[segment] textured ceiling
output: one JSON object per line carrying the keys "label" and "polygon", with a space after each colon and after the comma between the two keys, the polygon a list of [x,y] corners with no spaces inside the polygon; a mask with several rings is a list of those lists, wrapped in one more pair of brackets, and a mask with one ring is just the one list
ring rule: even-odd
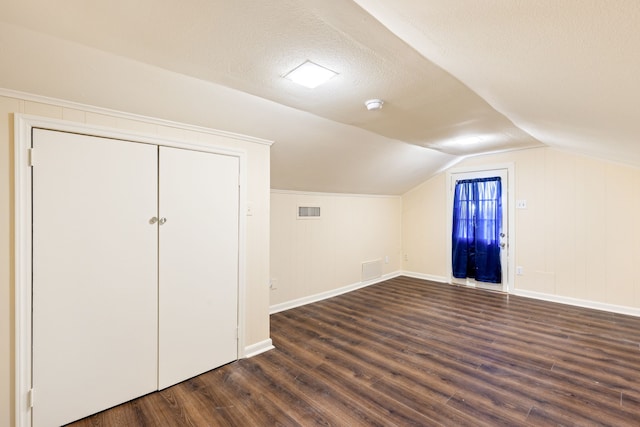
{"label": "textured ceiling", "polygon": [[392,3],[369,0],[355,0],[395,34],[423,55],[455,76],[521,129],[548,145],[640,166],[640,30],[640,2],[636,0],[555,0],[517,1],[489,0],[478,2],[463,0],[430,1],[414,0],[396,0]]}
{"label": "textured ceiling", "polygon": [[[129,77],[109,78],[103,88],[95,82],[105,69],[96,65],[74,82],[64,82],[42,75],[25,76],[10,68],[0,69],[0,86],[135,112],[234,131],[276,140],[272,150],[272,187],[315,191],[401,194],[464,155],[547,144],[640,165],[640,152],[636,142],[640,124],[640,109],[633,103],[638,97],[640,32],[633,30],[639,22],[639,1],[527,1],[397,0],[393,2],[330,0],[229,1],[211,0],[94,0],[23,0],[3,3],[0,20],[8,24],[4,31],[18,43],[25,43],[23,51],[49,44],[59,52],[60,61],[71,67],[79,57],[104,60]],[[138,66],[124,59],[198,79],[207,88],[191,95],[192,111],[185,111],[185,91],[165,89],[164,106],[146,105],[141,101],[110,98],[132,79]],[[337,71],[340,75],[312,91],[280,77],[307,59]],[[368,112],[362,103],[369,98],[385,99],[383,110]],[[201,114],[203,105],[213,113],[208,118]],[[225,110],[224,101],[236,106]]]}

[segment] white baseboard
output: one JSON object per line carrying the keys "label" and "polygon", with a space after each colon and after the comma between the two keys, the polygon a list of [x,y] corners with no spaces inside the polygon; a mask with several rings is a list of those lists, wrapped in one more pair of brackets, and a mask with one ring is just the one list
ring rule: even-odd
{"label": "white baseboard", "polygon": [[316,302],[336,296],[378,283],[400,276],[403,274],[400,270],[392,273],[386,274],[378,278],[370,280],[364,282],[360,282],[317,294],[270,306],[269,314],[273,314],[297,307]]}
{"label": "white baseboard", "polygon": [[640,317],[640,309],[636,308],[597,302],[593,301],[561,296],[550,294],[532,291],[516,289],[510,294],[531,298],[552,302],[599,310]]}
{"label": "white baseboard", "polygon": [[[544,293],[532,291],[515,289],[509,294],[520,296],[546,301],[605,311],[615,313],[640,317],[640,309],[631,307],[610,304],[587,300]],[[443,283],[449,283],[448,278],[440,276],[436,276],[402,270],[401,275],[409,277]]]}
{"label": "white baseboard", "polygon": [[249,358],[260,354],[275,348],[273,345],[272,341],[269,337],[269,339],[247,346],[244,350],[244,354],[243,358]]}
{"label": "white baseboard", "polygon": [[[442,283],[449,283],[448,278],[442,276],[438,276],[408,271],[397,271],[366,282],[361,282],[325,292],[279,304],[274,305],[270,307],[270,314],[272,314],[326,299],[397,277],[402,276]],[[622,306],[581,299],[531,291],[515,289],[509,294],[536,299],[581,307],[640,317],[640,309],[632,307]]]}
{"label": "white baseboard", "polygon": [[420,273],[407,271],[402,271],[400,275],[401,275],[413,278],[431,281],[442,283],[449,283],[449,279],[443,276],[437,276]]}

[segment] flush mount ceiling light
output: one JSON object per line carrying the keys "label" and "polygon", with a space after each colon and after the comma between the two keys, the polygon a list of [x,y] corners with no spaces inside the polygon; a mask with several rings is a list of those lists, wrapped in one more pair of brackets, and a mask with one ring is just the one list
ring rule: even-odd
{"label": "flush mount ceiling light", "polygon": [[375,110],[379,110],[383,107],[384,101],[380,99],[372,99],[365,101],[365,103],[366,109],[370,111]]}
{"label": "flush mount ceiling light", "polygon": [[338,73],[307,60],[302,64],[292,70],[284,76],[284,78],[311,89],[315,88],[337,75]]}

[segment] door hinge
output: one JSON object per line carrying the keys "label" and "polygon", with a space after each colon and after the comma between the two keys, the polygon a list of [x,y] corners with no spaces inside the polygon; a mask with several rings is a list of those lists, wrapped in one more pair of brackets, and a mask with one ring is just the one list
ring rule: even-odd
{"label": "door hinge", "polygon": [[35,153],[34,148],[29,148],[27,149],[28,155],[28,165],[31,167],[35,166],[34,165],[34,159]]}
{"label": "door hinge", "polygon": [[236,339],[239,340],[239,327],[236,327]]}
{"label": "door hinge", "polygon": [[34,406],[34,389],[30,389],[27,393],[27,404],[28,408],[33,408]]}

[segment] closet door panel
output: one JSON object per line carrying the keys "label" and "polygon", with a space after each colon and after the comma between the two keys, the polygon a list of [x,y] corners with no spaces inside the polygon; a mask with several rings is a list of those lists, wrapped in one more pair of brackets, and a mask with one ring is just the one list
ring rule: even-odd
{"label": "closet door panel", "polygon": [[157,147],[102,138],[44,130],[34,130],[33,140],[36,162],[33,169],[33,385],[35,400],[33,415],[33,426],[59,426],[155,390],[157,386],[157,228],[148,221],[157,213]]}
{"label": "closet door panel", "polygon": [[238,158],[216,154],[160,147],[160,173],[159,214],[167,220],[160,228],[159,261],[159,389],[164,388],[237,359],[238,287],[238,215],[239,189],[238,185],[239,163]]}

